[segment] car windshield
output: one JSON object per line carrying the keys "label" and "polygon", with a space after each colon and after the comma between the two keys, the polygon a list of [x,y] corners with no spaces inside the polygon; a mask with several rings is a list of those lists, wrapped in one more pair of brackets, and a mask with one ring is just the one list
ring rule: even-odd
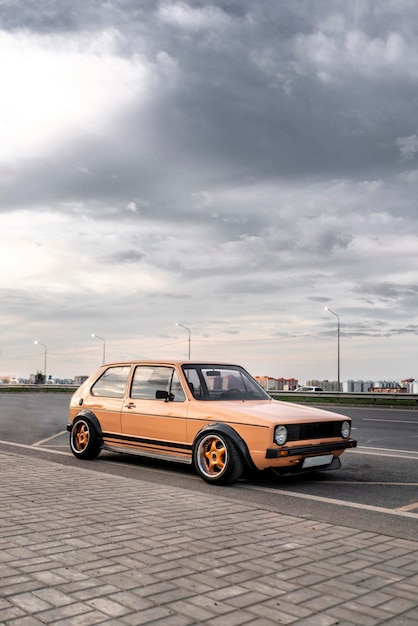
{"label": "car windshield", "polygon": [[190,389],[195,399],[208,401],[243,400],[264,400],[271,398],[243,368],[236,366],[197,364],[184,364],[183,371]]}

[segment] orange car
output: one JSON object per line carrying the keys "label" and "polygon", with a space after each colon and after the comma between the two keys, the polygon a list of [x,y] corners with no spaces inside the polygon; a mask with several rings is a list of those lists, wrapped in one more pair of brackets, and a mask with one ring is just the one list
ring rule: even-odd
{"label": "orange car", "polygon": [[243,368],[236,365],[201,362],[157,361],[137,361],[105,364],[72,395],[69,409],[70,421],[68,428],[72,453],[78,458],[93,459],[104,449],[192,464],[203,479],[211,484],[227,484],[238,480],[246,468],[261,470],[270,468],[279,474],[292,474],[306,471],[336,469],[341,466],[339,457],[345,449],[355,447],[357,442],[350,438],[351,419],[326,411],[273,400]]}

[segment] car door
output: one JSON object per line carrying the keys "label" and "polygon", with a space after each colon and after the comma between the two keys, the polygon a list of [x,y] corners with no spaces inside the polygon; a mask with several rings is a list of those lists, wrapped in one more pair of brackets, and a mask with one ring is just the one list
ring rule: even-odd
{"label": "car door", "polygon": [[84,403],[83,407],[92,411],[97,418],[100,424],[105,444],[113,441],[121,432],[121,413],[128,387],[128,382],[131,370],[131,365],[116,365],[108,367],[94,384],[91,389],[89,399]]}
{"label": "car door", "polygon": [[188,401],[180,383],[174,366],[150,365],[136,365],[133,375],[129,396],[125,398],[121,415],[122,433],[124,445],[141,454],[180,461],[191,462],[191,445],[187,445],[186,434],[186,425],[188,405]]}

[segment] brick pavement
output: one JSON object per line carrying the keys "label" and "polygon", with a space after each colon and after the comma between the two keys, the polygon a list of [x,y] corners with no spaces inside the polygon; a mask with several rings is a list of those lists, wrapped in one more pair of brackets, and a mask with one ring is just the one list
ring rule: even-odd
{"label": "brick pavement", "polygon": [[101,474],[93,469],[66,467],[36,458],[0,453],[0,623],[7,626],[70,625],[85,626],[94,624],[184,626],[199,624],[230,626],[276,626],[281,623],[302,626],[371,626],[383,624],[394,626],[418,626],[418,542],[297,518],[263,509],[251,504],[228,500],[217,487],[208,495],[122,477]]}

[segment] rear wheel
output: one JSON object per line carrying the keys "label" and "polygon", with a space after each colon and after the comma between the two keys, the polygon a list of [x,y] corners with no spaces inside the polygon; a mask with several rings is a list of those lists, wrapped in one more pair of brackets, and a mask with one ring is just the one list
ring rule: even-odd
{"label": "rear wheel", "polygon": [[89,420],[82,418],[80,418],[74,421],[70,434],[70,445],[72,453],[78,458],[87,459],[95,459],[99,454],[101,449],[96,430]]}
{"label": "rear wheel", "polygon": [[242,474],[244,467],[244,463],[237,449],[230,439],[218,433],[209,433],[201,436],[197,441],[195,445],[193,457],[194,465],[201,478],[207,482],[213,484],[229,484],[238,480]]}

